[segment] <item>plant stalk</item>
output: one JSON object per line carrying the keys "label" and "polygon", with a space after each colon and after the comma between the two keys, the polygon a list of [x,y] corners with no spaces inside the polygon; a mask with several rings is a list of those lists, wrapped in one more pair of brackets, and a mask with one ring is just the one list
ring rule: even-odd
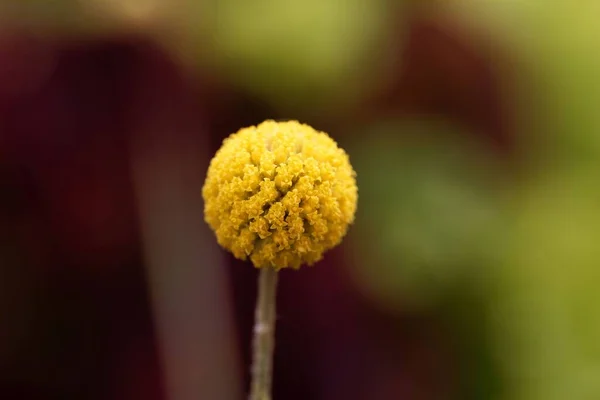
{"label": "plant stalk", "polygon": [[255,321],[253,333],[253,357],[251,373],[252,376],[249,400],[271,400],[271,392],[273,368],[273,357],[275,341],[276,294],[277,283],[278,279],[278,272],[272,268],[261,268],[259,273],[258,286],[258,295],[255,312]]}

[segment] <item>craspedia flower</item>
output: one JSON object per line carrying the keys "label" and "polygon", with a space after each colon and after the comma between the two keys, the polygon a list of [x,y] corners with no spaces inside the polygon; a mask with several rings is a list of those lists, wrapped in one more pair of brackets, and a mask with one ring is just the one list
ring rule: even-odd
{"label": "craspedia flower", "polygon": [[268,120],[258,125],[242,129],[227,138],[210,163],[203,191],[205,206],[205,219],[215,233],[219,244],[241,260],[250,259],[256,268],[298,268],[304,264],[311,265],[322,258],[324,252],[340,243],[354,219],[357,203],[357,189],[354,171],[345,152],[326,134],[296,121],[278,122]]}

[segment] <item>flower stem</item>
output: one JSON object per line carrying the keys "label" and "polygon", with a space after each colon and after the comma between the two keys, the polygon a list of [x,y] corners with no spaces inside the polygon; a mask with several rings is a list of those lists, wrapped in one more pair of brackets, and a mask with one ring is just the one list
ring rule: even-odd
{"label": "flower stem", "polygon": [[253,352],[252,377],[250,395],[249,400],[271,400],[272,369],[275,338],[276,293],[278,273],[274,268],[260,268],[258,284],[258,297],[255,312],[255,322],[253,335]]}

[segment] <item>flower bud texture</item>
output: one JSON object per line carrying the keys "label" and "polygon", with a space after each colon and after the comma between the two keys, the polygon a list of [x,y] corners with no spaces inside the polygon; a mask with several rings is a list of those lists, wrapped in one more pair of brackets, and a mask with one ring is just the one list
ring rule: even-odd
{"label": "flower bud texture", "polygon": [[311,265],[321,259],[324,252],[340,243],[354,219],[357,203],[357,189],[354,171],[345,152],[326,134],[296,121],[278,122],[268,120],[256,126],[244,128],[228,137],[211,161],[203,189],[203,196],[205,203],[205,219],[216,235],[219,244],[241,260],[250,259],[256,268],[299,268],[302,264]]}

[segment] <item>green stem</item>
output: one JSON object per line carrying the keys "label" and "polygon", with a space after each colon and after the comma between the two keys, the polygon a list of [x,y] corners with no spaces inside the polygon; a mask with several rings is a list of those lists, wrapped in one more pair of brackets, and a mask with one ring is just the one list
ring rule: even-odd
{"label": "green stem", "polygon": [[258,292],[258,297],[255,312],[255,321],[253,337],[253,352],[252,377],[250,395],[249,400],[271,400],[272,370],[275,339],[276,292],[278,276],[278,272],[272,268],[261,268],[259,273]]}

